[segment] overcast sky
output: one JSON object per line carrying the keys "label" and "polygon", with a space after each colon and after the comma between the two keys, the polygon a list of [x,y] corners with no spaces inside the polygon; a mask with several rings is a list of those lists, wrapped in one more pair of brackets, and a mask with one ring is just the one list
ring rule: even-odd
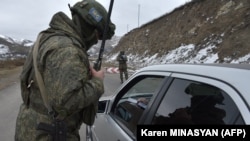
{"label": "overcast sky", "polygon": [[[71,19],[71,15],[68,6],[69,3],[72,7],[78,0],[1,0],[0,9],[0,35],[5,35],[17,39],[28,39],[34,41],[38,33],[42,30],[47,28],[52,16],[57,12],[61,11],[67,14]],[[129,31],[135,28],[152,20],[172,11],[175,8],[185,4],[191,0],[114,0],[113,8],[111,16],[111,21],[116,24],[116,35],[121,36],[125,34]],[[108,10],[110,0],[97,0]]]}

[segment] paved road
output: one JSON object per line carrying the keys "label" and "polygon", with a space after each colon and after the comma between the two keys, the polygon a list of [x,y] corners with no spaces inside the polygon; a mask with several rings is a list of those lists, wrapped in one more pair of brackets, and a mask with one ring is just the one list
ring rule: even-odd
{"label": "paved road", "polygon": [[12,83],[14,84],[0,91],[0,140],[3,141],[14,141],[15,123],[16,117],[19,110],[19,105],[21,104],[21,100],[19,83]]}
{"label": "paved road", "polygon": [[[0,137],[0,141],[14,141],[15,124],[17,115],[19,110],[19,107],[21,103],[20,88],[20,84],[17,82],[12,85],[8,87],[1,90],[0,91]],[[117,74],[110,74],[106,73],[104,81],[105,88],[105,92],[104,95],[111,95],[120,85],[119,75]],[[81,139],[84,141],[85,139],[85,126],[83,125],[80,131]]]}

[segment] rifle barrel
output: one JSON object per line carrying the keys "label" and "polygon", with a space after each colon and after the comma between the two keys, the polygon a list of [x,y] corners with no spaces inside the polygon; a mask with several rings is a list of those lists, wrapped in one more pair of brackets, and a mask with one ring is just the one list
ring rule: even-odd
{"label": "rifle barrel", "polygon": [[107,21],[105,25],[103,36],[101,46],[100,48],[98,57],[94,66],[95,71],[96,70],[100,70],[101,68],[102,61],[103,55],[105,44],[106,38],[108,31],[109,28],[108,27],[110,23],[110,19],[112,11],[114,0],[111,0],[110,3],[107,17]]}

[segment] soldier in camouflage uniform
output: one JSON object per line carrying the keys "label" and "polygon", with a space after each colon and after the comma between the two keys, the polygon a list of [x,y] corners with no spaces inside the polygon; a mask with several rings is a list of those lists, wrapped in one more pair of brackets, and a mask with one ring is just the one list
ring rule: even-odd
{"label": "soldier in camouflage uniform", "polygon": [[127,63],[127,56],[126,56],[124,51],[120,51],[119,55],[118,55],[116,60],[119,62],[119,70],[121,83],[123,83],[123,74],[124,74],[126,81],[128,78]]}
{"label": "soldier in camouflage uniform", "polygon": [[[41,32],[42,34],[39,43],[39,48],[37,58],[37,67],[42,76],[48,97],[49,105],[51,106],[54,113],[53,117],[48,114],[48,110],[44,104],[35,75],[32,56],[33,48],[27,58],[20,76],[21,84],[21,93],[23,101],[20,108],[16,122],[15,141],[48,141],[53,139],[50,133],[44,130],[38,130],[37,126],[41,123],[51,126],[55,118],[60,117],[66,127],[66,141],[80,141],[79,130],[82,124],[92,125],[94,120],[97,109],[97,104],[99,99],[104,92],[104,87],[103,82],[104,74],[104,70],[95,71],[90,64],[88,59],[87,50],[93,45],[97,43],[98,39],[102,38],[103,33],[107,19],[107,11],[103,6],[94,0],[84,0],[76,3],[74,6],[70,8],[72,15],[72,20],[62,12],[56,13],[51,19],[49,28]],[[115,26],[110,20],[110,24],[108,27],[107,39],[111,39],[114,34]]]}

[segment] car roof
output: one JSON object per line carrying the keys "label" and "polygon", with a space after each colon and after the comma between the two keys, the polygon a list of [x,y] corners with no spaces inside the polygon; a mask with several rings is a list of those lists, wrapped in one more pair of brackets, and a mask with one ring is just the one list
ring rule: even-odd
{"label": "car roof", "polygon": [[250,64],[228,64],[212,63],[209,63],[205,64],[168,64],[154,65],[148,66],[141,69],[148,69],[146,70],[150,69],[148,70],[152,69],[154,70],[156,69],[161,70],[161,69],[165,70],[166,69],[165,67],[175,68],[176,67],[181,67],[188,68],[208,66],[213,68],[217,67],[228,68],[241,69],[246,70],[250,70]]}
{"label": "car roof", "polygon": [[223,81],[229,84],[235,88],[239,91],[247,102],[250,107],[250,93],[249,95],[250,89],[249,83],[250,79],[250,64],[163,64],[161,65],[156,65],[148,66],[143,68],[136,72],[150,71],[157,72],[173,72],[187,74],[202,76],[203,76]]}

